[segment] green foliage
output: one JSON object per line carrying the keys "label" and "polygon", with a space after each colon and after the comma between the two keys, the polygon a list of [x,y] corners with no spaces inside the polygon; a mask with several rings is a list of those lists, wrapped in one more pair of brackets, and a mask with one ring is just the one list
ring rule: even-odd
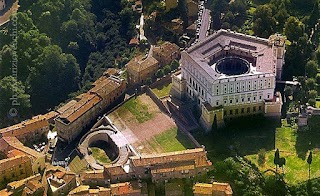
{"label": "green foliage", "polygon": [[177,60],[173,60],[171,64],[171,70],[175,70],[179,68],[179,62]]}
{"label": "green foliage", "polygon": [[163,69],[165,75],[169,74],[171,72],[171,68],[170,65],[165,65]]}
{"label": "green foliage", "polygon": [[[0,32],[0,54],[1,58],[0,67],[0,79],[12,74],[11,68],[13,57],[19,56],[17,67],[18,71],[18,79],[26,88],[27,93],[31,95],[32,111],[35,114],[44,112],[51,108],[51,109],[67,98],[69,94],[77,91],[81,88],[86,90],[90,87],[90,83],[99,77],[108,67],[122,67],[130,58],[130,54],[132,51],[128,46],[128,41],[134,36],[134,25],[137,15],[133,13],[131,8],[127,1],[98,0],[94,1],[84,0],[58,0],[54,1],[44,0],[29,1],[21,2],[21,7],[17,15],[18,20],[17,47],[11,44],[13,40],[10,35],[14,27],[12,23],[3,26]],[[3,114],[0,114],[0,122],[7,117]]]}
{"label": "green foliage", "polygon": [[259,165],[264,165],[266,160],[266,150],[264,149],[260,149],[258,153],[258,161]]}
{"label": "green foliage", "polygon": [[[25,92],[25,87],[21,82],[16,80],[13,76],[8,76],[1,79],[0,82],[0,114],[3,118],[0,120],[0,124],[3,126],[7,125],[15,121],[18,121],[25,118],[29,116],[30,106],[31,108],[30,99],[30,95]],[[16,110],[18,112],[17,113],[10,111],[12,108]],[[14,115],[10,115],[10,113],[13,113]]]}
{"label": "green foliage", "polygon": [[293,42],[295,41],[296,42],[302,36],[304,32],[304,28],[305,28],[303,23],[297,18],[293,16],[290,16],[285,24],[285,27],[284,32],[287,37],[287,39]]}
{"label": "green foliage", "polygon": [[270,5],[265,4],[267,5],[264,5],[258,6],[254,14],[253,19],[253,30],[256,35],[259,36],[267,38],[272,34],[275,32],[274,28],[276,25],[276,21],[273,15]]}
{"label": "green foliage", "polygon": [[306,86],[308,90],[314,90],[316,87],[316,83],[314,78],[308,78],[306,81]]}
{"label": "green foliage", "polygon": [[312,60],[311,60],[307,62],[306,66],[305,70],[306,68],[306,73],[308,77],[315,78],[317,74],[318,70],[318,65],[316,61]]}
{"label": "green foliage", "polygon": [[310,98],[308,101],[308,104],[312,106],[315,106],[316,104],[316,100],[314,98]]}
{"label": "green foliage", "polygon": [[156,73],[157,74],[155,74],[157,78],[160,78],[164,76],[165,74],[163,69],[159,69]]}

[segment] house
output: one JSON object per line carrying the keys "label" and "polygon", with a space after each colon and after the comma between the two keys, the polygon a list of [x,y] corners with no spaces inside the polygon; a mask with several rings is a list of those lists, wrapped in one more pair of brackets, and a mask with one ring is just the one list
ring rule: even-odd
{"label": "house", "polygon": [[176,44],[168,42],[166,42],[158,46],[153,48],[153,57],[159,62],[160,66],[164,66],[170,64],[174,60],[180,58],[180,48]]}
{"label": "house", "polygon": [[31,165],[33,174],[36,174],[45,169],[45,155],[23,145],[17,138],[13,137],[4,137],[0,139],[0,145],[1,143],[0,151],[4,152],[7,156],[8,157],[23,156],[27,156],[29,157],[31,161]]}
{"label": "house", "polygon": [[21,180],[30,176],[33,175],[31,160],[28,156],[24,155],[20,155],[12,157],[6,159],[0,160],[0,189],[3,189],[10,182],[18,180]]}
{"label": "house", "polygon": [[8,195],[23,195],[27,196],[36,195],[43,195],[44,193],[44,188],[41,183],[41,176],[40,174],[36,174],[38,175],[31,176],[27,178],[9,183],[8,184],[6,189],[0,191],[0,195],[4,196]]}
{"label": "house", "polygon": [[23,142],[29,141],[34,141],[40,138],[44,135],[48,133],[49,129],[49,124],[53,122],[53,120],[58,114],[59,113],[53,111],[43,115],[39,115],[35,116],[31,119],[22,122],[15,125],[0,129],[0,136],[5,137],[16,137]]}
{"label": "house", "polygon": [[210,195],[219,196],[232,196],[233,194],[233,192],[231,186],[227,183],[223,183],[213,182],[212,184],[202,183],[196,183],[193,188],[193,192],[195,196],[212,196]]}
{"label": "house", "polygon": [[42,183],[46,188],[51,195],[54,196],[62,195],[66,195],[73,189],[77,186],[76,183],[76,174],[71,172],[66,171],[64,168],[58,166],[56,167],[51,167],[46,170],[43,178]]}
{"label": "house", "polygon": [[94,82],[92,86],[91,90],[78,96],[56,111],[60,114],[55,120],[55,124],[57,129],[59,140],[70,143],[72,141],[80,134],[82,130],[90,124],[94,120],[105,111],[105,109],[117,101],[124,93],[126,88],[126,84],[124,80],[118,77],[113,75],[109,76],[109,73],[104,73],[104,75]]}
{"label": "house", "polygon": [[148,78],[153,78],[155,74],[159,67],[159,64],[157,60],[151,56],[145,56],[141,55],[139,56],[134,58],[130,60],[126,66],[128,75],[128,82],[130,86],[135,86],[133,85],[141,84],[146,82]]}

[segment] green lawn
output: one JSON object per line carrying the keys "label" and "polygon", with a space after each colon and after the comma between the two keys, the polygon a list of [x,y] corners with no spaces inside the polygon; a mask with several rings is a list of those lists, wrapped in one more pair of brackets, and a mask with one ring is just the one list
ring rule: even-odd
{"label": "green lawn", "polygon": [[91,147],[92,155],[96,160],[98,163],[102,164],[106,164],[111,163],[111,161],[107,155],[104,150],[97,147]]}
{"label": "green lawn", "polygon": [[[289,184],[296,184],[308,180],[308,165],[306,161],[306,157],[308,156],[309,140],[303,137],[309,133],[298,131],[296,125],[292,126],[287,124],[283,119],[281,127],[277,128],[275,136],[275,148],[278,148],[280,151],[280,157],[286,158],[286,166],[284,167],[285,179]],[[271,169],[276,169],[273,162],[274,154],[275,150],[270,150],[266,152],[266,162],[263,166],[258,164],[258,155],[256,154],[245,156],[250,160],[257,165],[262,172]],[[312,174],[311,178],[320,177],[320,153],[317,148],[313,148],[313,160],[311,168]]]}
{"label": "green lawn", "polygon": [[171,88],[172,87],[172,83],[167,83],[169,84],[166,84],[162,86],[156,87],[158,88],[153,88],[152,90],[159,98],[161,97],[168,96]]}
{"label": "green lawn", "polygon": [[138,98],[133,98],[131,99],[125,103],[124,104],[120,109],[119,107],[119,114],[127,112],[126,111],[126,110],[130,111],[135,117],[138,122],[141,123],[142,123],[153,118],[153,114],[148,111],[148,107],[141,102]]}
{"label": "green lawn", "polygon": [[184,150],[189,149],[195,148],[193,144],[187,136],[182,133],[179,132],[177,128],[172,128],[158,135],[154,136],[154,139],[150,140],[149,143],[151,147],[155,149],[156,147],[160,145],[162,149],[166,152],[171,152]]}

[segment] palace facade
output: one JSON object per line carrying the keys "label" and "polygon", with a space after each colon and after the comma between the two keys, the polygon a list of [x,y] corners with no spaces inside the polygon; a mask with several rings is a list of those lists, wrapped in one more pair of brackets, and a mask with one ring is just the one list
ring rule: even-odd
{"label": "palace facade", "polygon": [[224,126],[224,119],[261,113],[267,116],[279,116],[281,113],[282,101],[280,93],[275,91],[276,80],[281,80],[282,67],[284,63],[285,43],[285,38],[278,34],[270,36],[269,39],[260,38],[233,32],[229,30],[219,30],[202,41],[194,45],[181,53],[181,59],[180,61],[181,71],[172,77],[173,85],[171,92],[172,96],[179,99],[191,99],[197,102],[202,114],[200,121],[203,126],[206,130],[211,130],[212,126]]}

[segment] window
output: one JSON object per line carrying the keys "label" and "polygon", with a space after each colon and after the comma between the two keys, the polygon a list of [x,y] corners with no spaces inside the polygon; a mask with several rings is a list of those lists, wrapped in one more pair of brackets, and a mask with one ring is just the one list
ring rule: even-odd
{"label": "window", "polygon": [[248,101],[250,101],[250,97],[248,97]]}
{"label": "window", "polygon": [[256,106],[253,107],[253,112],[256,112]]}
{"label": "window", "polygon": [[239,111],[238,109],[235,109],[235,114],[237,115]]}
{"label": "window", "polygon": [[250,107],[247,108],[247,113],[250,113]]}
{"label": "window", "polygon": [[244,98],[242,98],[242,102],[244,102]]}
{"label": "window", "polygon": [[230,100],[230,104],[232,104],[232,100]]}
{"label": "window", "polygon": [[244,108],[242,108],[241,111],[242,115],[244,112]]}
{"label": "window", "polygon": [[236,99],[236,103],[238,103],[238,99]]}
{"label": "window", "polygon": [[254,102],[256,99],[256,97],[253,97]]}
{"label": "window", "polygon": [[262,98],[262,96],[259,96],[259,100],[263,99]]}
{"label": "window", "polygon": [[259,106],[259,111],[263,110],[262,109],[262,106]]}
{"label": "window", "polygon": [[230,115],[233,115],[233,110],[231,110],[229,111]]}
{"label": "window", "polygon": [[219,104],[218,100],[216,103],[217,107]]}

